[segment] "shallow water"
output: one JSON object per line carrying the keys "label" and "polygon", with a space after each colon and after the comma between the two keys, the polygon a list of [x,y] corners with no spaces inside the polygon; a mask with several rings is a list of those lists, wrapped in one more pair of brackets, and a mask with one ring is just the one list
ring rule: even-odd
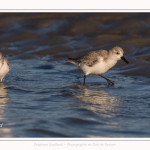
{"label": "shallow water", "polygon": [[[8,58],[11,69],[7,76],[4,78],[4,82],[0,84],[0,126],[0,137],[135,137],[150,137],[150,130],[149,126],[150,122],[150,79],[149,81],[150,73],[150,13],[17,13],[1,13],[0,16],[1,21],[0,26],[0,51]],[[106,87],[106,81],[98,76],[92,75],[88,76],[86,80],[86,86],[83,86],[83,75],[80,70],[66,61],[68,57],[79,57],[91,50],[104,49],[110,49],[116,45],[121,46],[124,50],[126,59],[131,63],[128,65],[120,60],[115,67],[108,71],[105,76],[113,80],[116,84],[111,87]]]}

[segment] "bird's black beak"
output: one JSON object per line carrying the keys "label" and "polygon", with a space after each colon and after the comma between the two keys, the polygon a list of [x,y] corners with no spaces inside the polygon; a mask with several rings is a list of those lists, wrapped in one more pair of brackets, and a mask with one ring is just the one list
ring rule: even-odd
{"label": "bird's black beak", "polygon": [[121,59],[124,60],[128,65],[129,62],[125,59],[126,58],[122,56]]}

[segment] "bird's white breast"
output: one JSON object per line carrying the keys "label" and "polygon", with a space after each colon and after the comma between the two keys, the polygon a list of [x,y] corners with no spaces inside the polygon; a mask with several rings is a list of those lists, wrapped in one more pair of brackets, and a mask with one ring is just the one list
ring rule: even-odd
{"label": "bird's white breast", "polygon": [[0,70],[0,79],[4,77],[9,71],[9,67],[6,61],[4,61],[4,63]]}
{"label": "bird's white breast", "polygon": [[85,75],[94,74],[100,74],[98,75],[105,73],[107,71],[117,63],[117,61],[113,60],[109,60],[105,61],[100,61],[94,65],[92,66],[91,67],[86,65],[87,64],[82,64],[80,67],[82,71],[83,71]]}

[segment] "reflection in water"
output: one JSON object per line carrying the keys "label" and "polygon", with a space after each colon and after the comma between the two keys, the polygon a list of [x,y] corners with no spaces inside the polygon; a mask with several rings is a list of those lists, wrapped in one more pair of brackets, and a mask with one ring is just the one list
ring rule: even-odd
{"label": "reflection in water", "polygon": [[105,118],[110,118],[115,117],[117,112],[119,111],[119,107],[120,101],[115,97],[110,95],[104,91],[100,89],[87,89],[87,88],[80,85],[77,86],[82,90],[80,90],[76,93],[73,94],[75,97],[84,102],[86,103],[80,107],[90,110],[99,115],[104,117]]}
{"label": "reflection in water", "polygon": [[5,108],[9,99],[8,99],[7,95],[7,91],[8,91],[6,87],[3,83],[0,83],[0,123],[2,126],[0,128],[0,137],[10,137],[10,135],[9,135],[11,130],[10,129],[5,127],[5,122],[4,124],[5,119],[5,115],[4,117],[5,113],[4,115]]}
{"label": "reflection in water", "polygon": [[4,111],[4,109],[8,101],[7,92],[6,86],[2,83],[0,83],[0,121],[4,120],[3,119]]}

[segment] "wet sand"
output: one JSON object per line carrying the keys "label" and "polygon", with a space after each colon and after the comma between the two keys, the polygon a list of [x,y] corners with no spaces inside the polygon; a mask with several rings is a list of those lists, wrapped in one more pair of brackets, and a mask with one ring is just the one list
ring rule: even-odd
{"label": "wet sand", "polygon": [[[6,56],[9,61],[11,69],[0,86],[0,123],[3,123],[3,127],[0,130],[0,137],[150,137],[149,121],[150,105],[149,81],[150,73],[150,13],[0,13],[0,51]],[[70,64],[66,61],[68,57],[76,58],[81,56],[92,50],[104,49],[108,50],[117,45],[124,49],[126,59],[130,62],[127,66],[125,62],[120,60],[117,65],[104,75],[113,80],[116,84],[112,87],[107,87],[105,80],[97,76],[91,75],[87,77],[87,85],[83,87],[83,74],[78,68]]]}

